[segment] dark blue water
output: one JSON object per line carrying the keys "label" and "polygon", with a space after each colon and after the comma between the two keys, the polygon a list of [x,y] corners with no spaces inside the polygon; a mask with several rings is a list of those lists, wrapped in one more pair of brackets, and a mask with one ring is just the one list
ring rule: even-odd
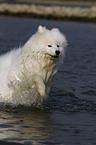
{"label": "dark blue water", "polygon": [[86,5],[84,6],[82,1],[82,5],[78,4],[71,4],[73,5],[69,4],[58,4],[60,3],[56,4],[54,3],[52,4],[48,3],[50,4],[46,3],[48,4],[44,3],[46,4],[42,3],[37,2],[39,3],[35,3],[35,0],[32,4],[32,2],[19,2],[13,1],[9,1],[3,2],[5,1],[0,1],[0,4],[6,3],[7,4],[15,4],[16,5],[17,4],[22,5],[23,4],[30,5],[34,4],[38,6],[61,6],[65,7],[63,6],[70,7],[75,7],[86,8],[90,8],[92,6],[90,5]]}
{"label": "dark blue water", "polygon": [[29,145],[74,145],[96,145],[96,25],[94,24],[75,23],[71,22],[57,21],[52,21],[35,19],[31,19],[4,17],[0,17],[0,54],[4,53],[15,47],[22,46],[37,29],[38,25],[42,25],[50,29],[54,27],[58,27],[66,36],[68,41],[68,46],[66,52],[64,63],[59,67],[59,70],[55,80],[53,88],[51,92],[50,96],[42,108],[38,108],[38,109],[31,107],[30,108],[26,107],[19,106],[16,108],[8,106],[4,106],[0,105],[0,135],[1,145],[5,145],[13,143]]}

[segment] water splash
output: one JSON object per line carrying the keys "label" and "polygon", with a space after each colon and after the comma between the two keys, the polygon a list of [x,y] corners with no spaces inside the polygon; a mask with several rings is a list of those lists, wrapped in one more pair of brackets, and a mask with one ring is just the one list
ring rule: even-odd
{"label": "water splash", "polygon": [[42,98],[39,94],[37,90],[37,88],[36,84],[32,84],[34,85],[31,87],[29,87],[30,85],[30,80],[29,82],[29,86],[28,85],[28,81],[26,84],[23,82],[19,82],[20,81],[16,82],[12,82],[9,84],[10,90],[11,88],[15,91],[12,93],[11,99],[12,100],[8,99],[8,96],[6,97],[7,99],[6,99],[1,96],[0,97],[0,102],[1,102],[6,105],[6,104],[11,106],[15,106],[15,107],[19,105],[28,106],[33,106],[38,107],[42,106],[43,102],[44,102],[45,98]]}

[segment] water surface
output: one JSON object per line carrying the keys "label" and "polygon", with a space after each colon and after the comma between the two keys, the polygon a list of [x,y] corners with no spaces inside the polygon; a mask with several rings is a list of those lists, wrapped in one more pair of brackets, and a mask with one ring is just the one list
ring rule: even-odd
{"label": "water surface", "polygon": [[96,25],[94,24],[77,23],[60,21],[53,21],[34,19],[17,18],[5,17],[0,17],[0,55],[12,49],[23,45],[29,38],[37,29],[38,25],[42,25],[50,29],[54,27],[58,27],[61,32],[65,33],[68,41],[68,49],[67,47],[64,63],[60,65],[58,73],[55,80],[53,88],[48,99],[43,107],[38,109],[31,107],[18,106],[17,108],[9,106],[4,106],[0,105],[0,136],[1,144],[7,145],[9,141],[9,143],[31,145],[52,145],[50,144],[59,145],[96,145]]}

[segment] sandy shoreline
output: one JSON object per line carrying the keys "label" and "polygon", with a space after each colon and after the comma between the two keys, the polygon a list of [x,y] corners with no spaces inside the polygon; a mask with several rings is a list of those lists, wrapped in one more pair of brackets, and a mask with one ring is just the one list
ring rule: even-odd
{"label": "sandy shoreline", "polygon": [[44,18],[48,19],[65,20],[81,21],[84,22],[91,22],[96,23],[96,6],[93,6],[89,8],[72,7],[58,6],[39,6],[32,4],[33,5],[21,4],[23,5],[15,4],[0,4],[0,15],[12,16],[23,17],[31,17]]}

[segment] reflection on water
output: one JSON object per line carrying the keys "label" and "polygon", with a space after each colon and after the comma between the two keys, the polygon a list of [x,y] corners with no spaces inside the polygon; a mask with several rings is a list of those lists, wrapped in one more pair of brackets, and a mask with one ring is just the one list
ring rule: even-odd
{"label": "reflection on water", "polygon": [[[95,124],[96,118],[93,118],[95,114],[83,113],[73,113],[69,112],[65,113],[59,111],[54,110],[54,111],[46,109],[42,109],[26,108],[22,106],[20,107],[14,108],[8,107],[0,111],[0,138],[5,144],[3,145],[7,145],[5,141],[9,142],[22,143],[28,145],[47,145],[51,144],[58,145],[73,145],[82,144],[82,142],[86,145],[87,142],[93,142],[94,144],[95,145],[96,137],[96,122]],[[89,123],[93,122],[93,124]]]}
{"label": "reflection on water", "polygon": [[[41,109],[41,110],[29,108],[30,109],[21,107],[16,109],[12,109],[15,111],[13,111],[7,108],[6,111],[1,111],[0,114],[1,118],[0,116],[0,139],[7,140],[13,142],[11,141],[22,143],[27,142],[31,142],[35,144],[41,144],[44,140],[48,141],[48,139],[52,133],[52,129],[48,127],[47,123],[50,122],[48,115],[50,113]],[[11,111],[13,112],[10,112]]]}

